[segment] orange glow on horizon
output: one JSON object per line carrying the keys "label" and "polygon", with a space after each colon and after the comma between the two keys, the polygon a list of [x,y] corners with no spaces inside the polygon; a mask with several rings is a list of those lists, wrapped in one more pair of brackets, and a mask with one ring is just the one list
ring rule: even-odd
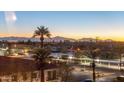
{"label": "orange glow on horizon", "polygon": [[30,34],[0,34],[0,37],[12,37],[10,36],[17,37],[32,37],[34,35]]}
{"label": "orange glow on horizon", "polygon": [[[88,37],[84,36],[76,36],[72,35],[74,36],[69,35],[71,36],[67,35],[69,36],[65,35],[57,35],[53,34],[52,37],[59,36],[67,38],[77,39],[76,40],[83,38],[94,38],[95,40],[96,36],[86,36]],[[17,37],[32,37],[34,35],[32,34],[0,34],[0,37],[12,37],[10,36]],[[124,41],[124,37],[113,37],[115,36],[111,37],[107,36],[109,37],[105,36],[107,37],[100,36],[102,37],[98,36],[100,40],[111,39],[115,41]]]}

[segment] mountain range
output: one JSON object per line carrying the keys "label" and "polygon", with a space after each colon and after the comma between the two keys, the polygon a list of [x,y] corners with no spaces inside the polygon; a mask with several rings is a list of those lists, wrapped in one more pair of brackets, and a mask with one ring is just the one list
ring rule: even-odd
{"label": "mountain range", "polygon": [[[12,36],[10,37],[0,37],[0,41],[1,41],[5,40],[3,41],[13,42],[24,41],[25,42],[29,40],[33,41],[34,42],[40,42],[39,38],[35,38],[23,37],[16,37]],[[67,41],[71,41],[72,42],[77,41],[76,39],[69,38],[58,36],[54,37],[53,37],[49,39],[50,38],[45,38],[44,41],[47,42],[60,42],[61,41],[62,42]],[[92,42],[90,41],[95,42],[96,42],[96,39],[92,38],[83,38],[77,40],[79,41],[84,42]],[[111,42],[114,40],[108,39],[104,40],[98,40],[101,41]]]}
{"label": "mountain range", "polygon": [[[27,42],[26,41],[30,40],[34,42],[40,42],[39,38],[35,38],[23,37],[16,37],[12,36],[10,37],[0,37],[0,41],[5,41],[12,42],[23,41]],[[57,42],[63,41],[61,42],[63,42],[67,40],[71,41],[75,41],[75,39],[68,38],[57,36],[55,37],[53,37],[49,39],[50,38],[45,38],[44,41],[47,42],[54,42],[52,41]]]}

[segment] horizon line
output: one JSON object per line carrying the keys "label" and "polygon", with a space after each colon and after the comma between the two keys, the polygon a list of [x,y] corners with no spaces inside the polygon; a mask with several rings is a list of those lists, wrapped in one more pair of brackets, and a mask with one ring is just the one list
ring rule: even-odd
{"label": "horizon line", "polygon": [[[61,37],[71,39],[78,40],[86,38],[89,39],[87,38],[96,39],[97,37],[98,36],[94,37],[81,37],[83,38],[79,37],[81,38],[75,38],[63,36],[57,35],[56,36],[52,36],[52,38],[57,37]],[[0,38],[15,37],[20,38],[33,38],[29,36],[17,36],[11,35],[9,36],[0,36]],[[124,40],[120,40],[109,38],[104,38],[104,39],[99,37],[98,41],[99,40],[110,40],[115,41],[124,42]],[[34,37],[37,38],[39,37]]]}

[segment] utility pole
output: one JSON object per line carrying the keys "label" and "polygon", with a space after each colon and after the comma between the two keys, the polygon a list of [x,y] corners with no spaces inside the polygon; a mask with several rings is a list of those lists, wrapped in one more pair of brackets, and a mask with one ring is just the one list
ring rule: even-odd
{"label": "utility pole", "polygon": [[96,79],[95,68],[95,59],[93,58],[92,68],[93,70],[93,80],[95,83]]}
{"label": "utility pole", "polygon": [[120,54],[120,62],[119,66],[120,74],[121,76],[121,74],[122,68],[121,70],[122,62],[122,54]]}

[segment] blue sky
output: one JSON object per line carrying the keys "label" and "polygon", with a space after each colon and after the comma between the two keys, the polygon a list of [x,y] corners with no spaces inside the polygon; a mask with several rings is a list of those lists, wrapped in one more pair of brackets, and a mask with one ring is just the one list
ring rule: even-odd
{"label": "blue sky", "polygon": [[5,20],[5,12],[0,12],[0,36],[7,35],[14,36],[25,36],[30,37],[33,33],[37,26],[43,25],[49,27],[50,32],[54,35],[53,36],[60,35],[62,36],[76,38],[76,39],[86,37],[94,37],[98,36],[103,39],[109,38],[111,39],[120,40],[124,40],[123,35],[124,37],[124,12],[80,12],[82,11],[76,12],[51,12],[47,11],[47,12],[34,11],[30,12],[26,11],[28,12],[14,12],[16,16],[17,20],[10,24],[8,24]]}

